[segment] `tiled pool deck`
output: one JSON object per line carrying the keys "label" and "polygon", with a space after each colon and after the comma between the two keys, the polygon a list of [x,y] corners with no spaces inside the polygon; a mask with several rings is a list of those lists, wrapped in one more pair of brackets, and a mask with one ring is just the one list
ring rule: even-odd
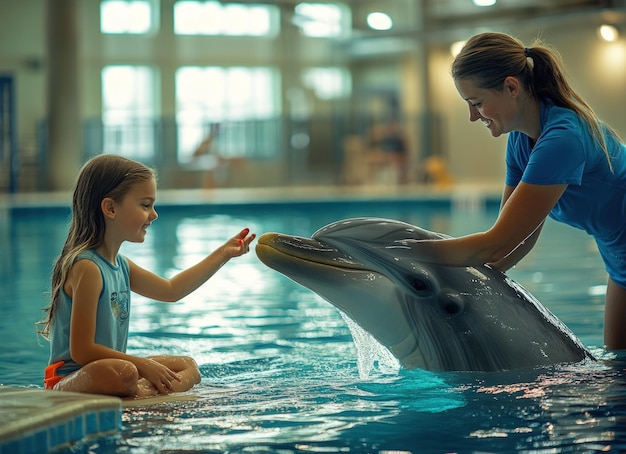
{"label": "tiled pool deck", "polygon": [[[113,435],[121,431],[123,406],[123,400],[113,397],[43,390],[39,388],[0,386],[0,454],[37,453],[49,452],[64,448],[82,440]],[[447,200],[462,206],[486,199],[498,200],[501,188],[491,185],[469,185],[437,189],[421,187],[405,187],[383,188],[378,187],[344,188],[331,187],[299,188],[199,190],[159,191],[159,202],[164,205],[224,204],[255,203],[293,203],[312,201],[407,200]],[[28,208],[68,206],[72,195],[68,193],[49,194],[24,194],[12,195],[0,194],[0,210],[13,207]]]}
{"label": "tiled pool deck", "polygon": [[0,454],[37,453],[51,452],[85,439],[97,438],[118,433],[121,429],[122,403],[121,399],[115,397],[43,390],[43,389],[0,386]]}

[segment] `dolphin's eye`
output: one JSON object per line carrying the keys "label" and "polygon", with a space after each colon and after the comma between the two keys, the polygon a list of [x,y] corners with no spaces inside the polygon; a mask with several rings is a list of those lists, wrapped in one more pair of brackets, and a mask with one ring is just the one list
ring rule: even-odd
{"label": "dolphin's eye", "polygon": [[442,293],[439,298],[439,307],[443,314],[447,316],[452,318],[458,316],[464,312],[464,303],[462,299],[458,294],[450,293]]}
{"label": "dolphin's eye", "polygon": [[430,293],[431,289],[431,287],[428,281],[420,278],[415,278],[412,282],[413,287],[416,292],[421,296],[423,296]]}

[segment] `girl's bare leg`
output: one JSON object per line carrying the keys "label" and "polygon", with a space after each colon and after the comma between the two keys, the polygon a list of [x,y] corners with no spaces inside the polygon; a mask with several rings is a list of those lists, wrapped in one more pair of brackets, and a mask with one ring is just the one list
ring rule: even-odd
{"label": "girl's bare leg", "polygon": [[55,385],[54,390],[108,395],[120,397],[127,397],[135,395],[139,378],[137,368],[131,363],[127,361],[118,359],[102,359],[93,362],[70,374]]}
{"label": "girl's bare leg", "polygon": [[[133,364],[128,361],[116,359],[102,359],[88,364],[64,378],[55,385],[54,390],[110,395],[120,397],[147,397],[159,395],[159,392],[153,384],[146,379],[139,376],[137,369]],[[187,391],[200,382],[201,378],[197,364],[192,358],[184,356],[164,356],[151,357],[151,358],[171,369],[180,379],[172,381],[172,392],[180,392]]]}

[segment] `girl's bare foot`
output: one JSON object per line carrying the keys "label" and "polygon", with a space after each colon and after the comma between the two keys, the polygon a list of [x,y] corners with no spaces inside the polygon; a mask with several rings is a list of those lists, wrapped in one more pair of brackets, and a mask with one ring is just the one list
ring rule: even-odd
{"label": "girl's bare foot", "polygon": [[159,395],[159,392],[155,386],[145,378],[141,378],[137,383],[136,396],[134,397],[141,398],[150,397]]}

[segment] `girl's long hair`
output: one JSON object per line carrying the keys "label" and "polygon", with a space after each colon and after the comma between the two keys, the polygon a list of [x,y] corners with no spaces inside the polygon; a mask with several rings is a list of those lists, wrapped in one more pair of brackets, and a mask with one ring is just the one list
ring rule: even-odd
{"label": "girl's long hair", "polygon": [[606,139],[619,140],[617,133],[610,127],[602,123],[594,111],[571,86],[567,81],[559,54],[537,39],[530,48],[526,48],[520,40],[503,33],[489,32],[476,35],[469,39],[452,63],[451,73],[454,80],[470,80],[481,88],[501,91],[506,77],[510,76],[517,77],[535,100],[549,99],[557,106],[571,109],[583,119],[596,143],[603,149],[612,170],[611,159]]}
{"label": "girl's long hair", "polygon": [[105,228],[105,221],[101,206],[102,199],[110,198],[117,202],[121,201],[133,185],[155,178],[155,172],[141,163],[116,155],[108,155],[104,154],[91,159],[82,168],[78,177],[73,195],[71,220],[68,235],[60,255],[55,261],[52,273],[51,294],[50,304],[44,310],[44,316],[38,324],[40,326],[39,333],[48,340],[56,306],[70,271],[76,259],[81,252],[99,247],[104,240]]}

